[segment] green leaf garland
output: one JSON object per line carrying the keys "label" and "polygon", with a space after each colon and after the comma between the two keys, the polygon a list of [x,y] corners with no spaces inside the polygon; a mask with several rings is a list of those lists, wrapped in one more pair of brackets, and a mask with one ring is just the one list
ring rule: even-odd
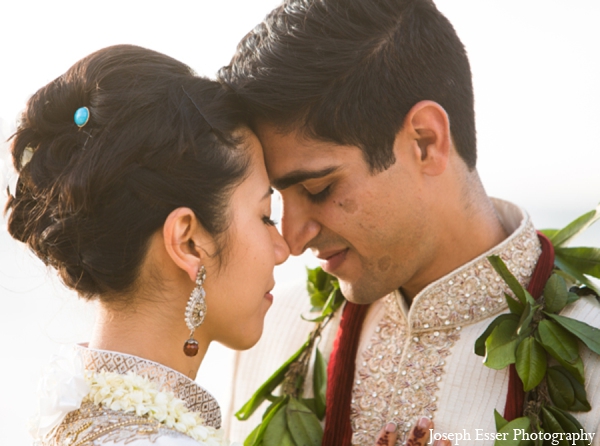
{"label": "green leaf garland", "polygon": [[[494,414],[498,433],[511,432],[515,429],[522,429],[566,434],[566,438],[583,430],[580,424],[569,412],[586,412],[591,410],[585,388],[584,366],[579,350],[580,341],[593,352],[600,355],[600,330],[585,323],[559,314],[562,310],[584,295],[600,295],[600,288],[589,277],[600,278],[600,248],[566,247],[573,239],[600,218],[600,207],[583,215],[560,230],[554,229],[541,231],[553,242],[555,250],[555,270],[545,285],[542,298],[536,302],[511,273],[499,256],[489,256],[489,261],[511,290],[515,297],[505,294],[510,313],[501,315],[495,318],[475,343],[475,353],[484,357],[483,363],[488,367],[500,370],[513,363],[522,382],[525,393],[524,416],[508,423],[496,410]],[[519,441],[509,435],[506,440],[496,440],[496,446],[513,445],[524,446],[535,442]],[[557,444],[570,445],[570,441],[562,438]],[[555,360],[560,364],[549,366],[550,360]],[[575,444],[585,444],[584,440],[573,440]]]}

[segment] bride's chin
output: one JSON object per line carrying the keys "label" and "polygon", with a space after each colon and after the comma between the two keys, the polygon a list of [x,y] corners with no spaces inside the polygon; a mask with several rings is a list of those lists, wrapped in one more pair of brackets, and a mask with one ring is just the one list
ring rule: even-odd
{"label": "bride's chin", "polygon": [[265,318],[272,305],[272,300],[267,297],[266,293],[263,299],[252,309],[247,309],[238,313],[234,317],[220,318],[216,323],[211,320],[211,326],[210,331],[212,340],[234,350],[246,350],[252,348],[260,339],[263,333]]}
{"label": "bride's chin", "polygon": [[231,339],[221,343],[227,347],[234,350],[242,351],[247,350],[253,347],[257,343],[260,338],[262,334],[262,329],[258,336],[246,337],[242,339]]}

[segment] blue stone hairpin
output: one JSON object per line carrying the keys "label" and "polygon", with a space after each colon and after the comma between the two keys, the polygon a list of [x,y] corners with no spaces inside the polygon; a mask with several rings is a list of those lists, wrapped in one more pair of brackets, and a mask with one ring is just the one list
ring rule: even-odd
{"label": "blue stone hairpin", "polygon": [[82,127],[86,125],[89,120],[90,116],[90,112],[88,108],[86,107],[79,107],[74,114],[74,121],[77,126],[81,128]]}

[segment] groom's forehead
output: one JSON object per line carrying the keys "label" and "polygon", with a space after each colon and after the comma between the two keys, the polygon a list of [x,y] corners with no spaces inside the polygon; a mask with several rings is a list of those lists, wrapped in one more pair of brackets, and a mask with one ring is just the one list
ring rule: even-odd
{"label": "groom's forehead", "polygon": [[284,176],[288,176],[297,171],[296,175],[323,176],[325,171],[330,172],[343,163],[345,154],[350,150],[361,150],[356,147],[346,146],[331,142],[309,137],[299,130],[283,131],[272,125],[262,124],[255,130],[262,145],[268,174],[272,182]]}

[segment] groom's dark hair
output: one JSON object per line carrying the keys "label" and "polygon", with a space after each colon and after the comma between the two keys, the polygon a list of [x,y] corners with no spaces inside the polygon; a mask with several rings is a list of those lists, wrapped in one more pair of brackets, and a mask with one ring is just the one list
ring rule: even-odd
{"label": "groom's dark hair", "polygon": [[384,170],[394,163],[393,142],[409,110],[420,100],[431,100],[440,104],[448,113],[453,140],[459,154],[470,169],[476,165],[476,143],[471,72],[466,52],[453,27],[430,0],[288,0],[274,10],[240,42],[230,64],[219,71],[219,79],[238,92],[256,121],[271,123],[284,131],[299,129],[305,136],[360,147],[373,171]]}

